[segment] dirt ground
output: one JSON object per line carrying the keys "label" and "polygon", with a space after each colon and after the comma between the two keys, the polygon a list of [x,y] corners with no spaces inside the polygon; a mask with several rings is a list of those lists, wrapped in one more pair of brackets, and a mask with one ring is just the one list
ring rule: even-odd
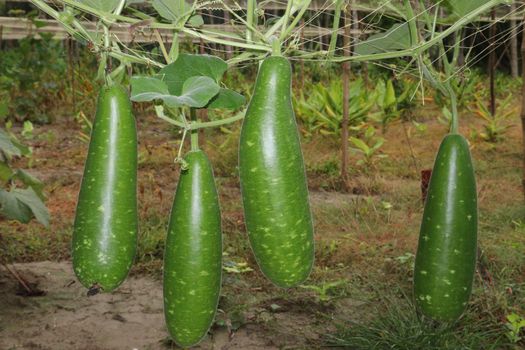
{"label": "dirt ground", "polygon": [[[85,288],[76,281],[71,264],[67,262],[40,262],[36,263],[15,264],[16,269],[32,282],[38,283],[38,287],[46,292],[45,296],[35,297],[17,296],[18,286],[7,274],[0,273],[0,349],[25,349],[56,350],[66,349],[87,350],[131,349],[146,350],[177,348],[167,341],[167,332],[164,325],[161,282],[147,276],[131,277],[114,293],[87,297]],[[258,325],[248,323],[236,331],[230,333],[226,327],[215,327],[208,338],[195,348],[200,349],[243,349],[250,350],[262,349],[303,348],[298,344],[279,344],[283,339],[275,339],[275,333],[272,337]]]}

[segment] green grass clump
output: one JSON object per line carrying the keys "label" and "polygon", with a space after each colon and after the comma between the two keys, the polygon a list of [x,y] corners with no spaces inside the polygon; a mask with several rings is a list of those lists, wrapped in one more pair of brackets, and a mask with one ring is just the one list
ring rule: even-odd
{"label": "green grass clump", "polygon": [[384,349],[407,350],[490,350],[516,349],[507,339],[505,326],[496,319],[487,317],[480,317],[477,313],[470,310],[457,322],[453,324],[440,324],[423,318],[416,313],[414,306],[409,298],[386,297],[377,307],[375,311],[371,313],[373,317],[368,321],[350,324],[340,328],[337,334],[328,338],[331,346],[355,350],[375,349],[380,350]]}

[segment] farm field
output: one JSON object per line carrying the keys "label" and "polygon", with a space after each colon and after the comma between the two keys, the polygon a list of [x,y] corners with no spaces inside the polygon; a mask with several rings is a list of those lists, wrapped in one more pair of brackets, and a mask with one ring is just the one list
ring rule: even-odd
{"label": "farm field", "polygon": [[[342,343],[350,336],[384,337],[385,342],[396,341],[403,348],[410,349],[417,340],[425,348],[411,305],[412,271],[422,210],[420,170],[431,168],[435,152],[447,128],[435,119],[436,109],[426,105],[414,113],[428,129],[418,132],[412,123],[393,122],[382,136],[386,141],[381,153],[388,156],[369,169],[355,165],[360,156],[353,153],[349,192],[339,191],[338,159],[339,146],[332,138],[319,136],[302,140],[314,217],[316,253],[314,270],[306,284],[292,290],[275,288],[259,272],[249,246],[244,226],[238,178],[235,172],[239,125],[233,126],[224,147],[224,133],[213,132],[206,135],[204,147],[214,164],[223,215],[224,247],[224,279],[218,315],[209,338],[200,348],[248,349],[313,348]],[[115,294],[86,298],[82,287],[75,280],[69,261],[73,218],[87,144],[78,138],[83,126],[64,115],[51,125],[36,126],[26,143],[34,149],[31,159],[18,164],[45,182],[52,225],[47,229],[36,223],[26,225],[3,222],[2,255],[40,289],[46,291],[46,296],[29,298],[15,295],[19,287],[7,276],[2,276],[2,348],[57,349],[72,346],[79,349],[108,348],[170,349],[162,322],[161,271],[167,220],[178,175],[173,159],[176,148],[171,140],[174,131],[147,112],[138,114],[140,154],[139,176],[140,232],[137,260],[131,272],[131,279]],[[511,117],[504,142],[491,144],[475,138],[470,140],[479,188],[481,260],[476,274],[474,293],[468,311],[451,341],[450,349],[466,344],[507,343],[506,316],[512,313],[522,316],[525,280],[524,231],[523,216],[525,212],[520,183],[521,141],[518,117]],[[482,129],[482,120],[468,112],[463,115],[465,134]],[[389,333],[381,336],[363,328],[378,323],[386,327]],[[66,337],[75,343],[62,343]]]}
{"label": "farm field", "polygon": [[163,350],[180,349],[247,350],[338,349],[363,350],[525,350],[525,2],[494,0],[312,0],[274,1],[10,0],[0,2],[0,350]]}

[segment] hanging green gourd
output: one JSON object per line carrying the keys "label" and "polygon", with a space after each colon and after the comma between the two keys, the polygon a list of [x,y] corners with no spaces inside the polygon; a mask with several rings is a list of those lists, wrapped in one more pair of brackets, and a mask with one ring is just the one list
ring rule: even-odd
{"label": "hanging green gourd", "polygon": [[164,308],[167,327],[174,341],[180,346],[187,347],[197,344],[206,334],[212,323],[216,312],[221,286],[222,242],[220,208],[211,165],[204,152],[200,150],[193,150],[185,156],[185,168],[181,173],[174,200],[169,223],[164,259]]}
{"label": "hanging green gourd", "polygon": [[101,87],[97,105],[97,110],[95,118],[76,211],[73,236],[72,253],[74,271],[81,283],[93,293],[112,291],[124,281],[134,260],[136,247],[138,226],[137,208],[137,133],[128,93],[119,85]]}
{"label": "hanging green gourd", "polygon": [[431,319],[442,321],[453,321],[459,318],[466,308],[471,293],[476,264],[478,215],[476,181],[468,142],[458,131],[457,110],[454,92],[448,89],[453,108],[453,116],[451,133],[445,137],[441,144],[434,164],[427,195],[420,232],[414,275],[414,296],[418,310]]}
{"label": "hanging green gourd", "polygon": [[256,260],[265,276],[279,287],[291,287],[299,284],[307,278],[312,268],[314,253],[313,229],[304,164],[291,98],[291,65],[285,57],[273,56],[263,60],[259,70],[252,99],[248,108],[242,128],[240,141],[239,160],[240,178],[246,225],[251,244]]}

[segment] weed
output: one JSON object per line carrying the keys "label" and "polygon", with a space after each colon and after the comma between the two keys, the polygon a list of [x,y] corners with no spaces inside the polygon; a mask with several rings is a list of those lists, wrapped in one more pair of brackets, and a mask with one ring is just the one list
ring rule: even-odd
{"label": "weed", "polygon": [[[357,161],[357,165],[363,165],[368,168],[372,166],[379,160],[387,157],[387,155],[379,153],[380,148],[384,145],[385,139],[376,135],[376,129],[372,126],[368,126],[365,131],[363,135],[362,139],[354,137],[350,137],[350,142],[355,146],[351,149],[361,155],[361,159]],[[360,125],[359,129],[363,128]]]}
{"label": "weed", "polygon": [[508,322],[505,324],[508,329],[507,334],[508,339],[513,343],[518,343],[522,338],[520,335],[522,329],[525,329],[525,319],[519,315],[515,314],[516,313],[512,313],[506,316]]}
{"label": "weed", "polygon": [[324,282],[317,285],[301,285],[298,287],[315,292],[315,297],[316,295],[317,302],[328,302],[332,300],[336,297],[335,292],[338,288],[346,284],[348,282],[345,280],[336,280],[338,281]]}
{"label": "weed", "polygon": [[517,113],[515,109],[510,107],[514,97],[510,95],[499,104],[498,112],[494,115],[491,113],[483,100],[477,100],[476,103],[477,108],[473,112],[484,121],[483,128],[483,132],[479,133],[480,138],[487,142],[494,143],[502,141],[506,132],[509,128],[508,119]]}

